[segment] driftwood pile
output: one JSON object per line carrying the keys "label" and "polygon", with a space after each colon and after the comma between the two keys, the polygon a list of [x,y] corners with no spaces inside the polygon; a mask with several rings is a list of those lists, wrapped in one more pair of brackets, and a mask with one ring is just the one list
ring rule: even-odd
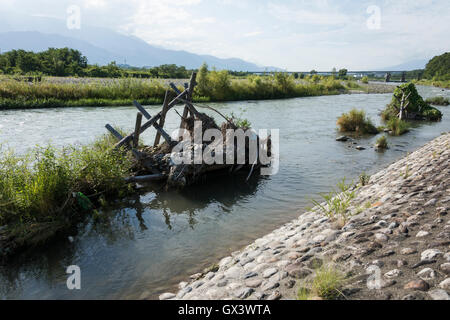
{"label": "driftwood pile", "polygon": [[[185,83],[185,88],[182,92],[172,83],[166,93],[162,109],[158,114],[152,116],[135,100],[134,105],[138,110],[134,132],[124,137],[108,123],[105,127],[118,139],[116,148],[125,148],[131,151],[136,161],[135,175],[125,179],[129,183],[145,183],[158,181],[166,183],[166,187],[182,188],[196,183],[208,177],[247,171],[247,181],[252,174],[259,174],[259,169],[268,164],[260,160],[259,150],[264,150],[266,156],[271,157],[271,141],[270,136],[262,141],[257,134],[247,128],[239,128],[234,122],[221,114],[216,110],[208,106],[202,106],[218,113],[226,120],[221,126],[217,125],[214,119],[204,113],[199,112],[192,102],[192,98],[196,82],[196,73],[194,72],[191,77],[189,84]],[[203,158],[201,162],[183,163],[173,162],[174,156],[182,156],[182,152],[189,152],[192,157],[196,154],[205,154],[209,153],[214,156],[220,141],[213,140],[209,142],[193,143],[179,152],[182,137],[175,140],[163,129],[167,112],[179,104],[184,104],[183,115],[179,114],[181,118],[180,128],[188,131],[191,137],[194,137],[194,124],[202,122],[202,135],[208,129],[216,129],[222,132],[223,140],[222,145],[223,163],[206,163]],[[227,138],[227,129],[241,129],[247,132],[247,136],[245,140],[245,163],[237,162],[238,154],[237,142],[234,138],[229,140],[234,147],[230,147]],[[150,127],[156,128],[157,132],[153,146],[143,146],[139,144],[139,136]],[[250,140],[255,140],[258,147],[256,157],[250,155],[254,148],[250,148]],[[234,159],[233,163],[225,160]],[[147,121],[142,123],[143,116]],[[161,144],[161,137],[164,141]]]}

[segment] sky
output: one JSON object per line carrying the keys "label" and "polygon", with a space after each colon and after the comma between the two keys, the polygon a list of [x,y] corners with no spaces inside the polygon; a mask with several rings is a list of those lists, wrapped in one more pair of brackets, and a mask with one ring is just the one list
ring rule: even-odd
{"label": "sky", "polygon": [[324,71],[343,67],[353,70],[365,70],[387,67],[418,59],[427,59],[450,50],[450,1],[446,0],[238,0],[0,0],[0,9],[5,15],[9,12],[66,19],[68,8],[72,5],[79,6],[81,27],[85,24],[108,28],[125,34],[137,36],[151,44],[171,49],[184,50],[201,54],[209,54],[224,58],[236,57],[265,66],[274,66],[293,71],[305,71],[313,69]]}

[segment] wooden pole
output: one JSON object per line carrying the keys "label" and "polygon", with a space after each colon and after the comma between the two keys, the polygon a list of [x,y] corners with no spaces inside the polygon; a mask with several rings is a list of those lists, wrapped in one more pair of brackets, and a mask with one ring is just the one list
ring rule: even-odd
{"label": "wooden pole", "polygon": [[[158,114],[153,117],[141,126],[140,133],[141,134],[159,120],[163,112],[159,112]],[[183,91],[181,94],[176,97],[168,104],[167,111],[171,109],[173,107],[179,102],[179,99],[183,97],[187,92],[188,91]],[[134,132],[125,137],[124,137],[124,138],[116,144],[115,148],[118,148],[132,140],[134,135]]]}
{"label": "wooden pole", "polygon": [[140,130],[141,128],[142,118],[143,116],[141,112],[138,112],[137,114],[135,128],[135,133],[133,137],[133,147],[136,148],[138,147],[139,143]]}
{"label": "wooden pole", "polygon": [[159,181],[167,178],[166,177],[166,176],[162,174],[153,174],[151,175],[141,176],[131,177],[125,178],[125,182],[128,183],[142,183],[146,182]]}
{"label": "wooden pole", "polygon": [[[166,90],[165,97],[163,105],[162,112],[159,122],[159,127],[163,128],[164,127],[167,110],[169,97],[169,90]],[[159,145],[160,141],[161,133],[158,131],[155,138],[154,145],[155,147]]]}
{"label": "wooden pole", "polygon": [[[196,77],[197,73],[195,72],[193,72],[190,79],[189,87],[187,90],[186,99],[188,102],[192,102],[192,97],[195,85],[196,85]],[[188,117],[189,109],[188,103],[186,103],[183,113],[183,116],[180,125],[180,129],[183,129],[185,126],[185,119]]]}
{"label": "wooden pole", "polygon": [[122,135],[111,126],[112,125],[106,124],[105,127],[108,131],[110,131],[111,135],[112,133],[119,141],[123,139]]}
{"label": "wooden pole", "polygon": [[[159,134],[163,136],[165,140],[169,143],[169,145],[173,143],[173,142],[169,134],[166,132],[155,122],[154,124],[153,122],[153,127],[157,130]],[[133,102],[133,103],[136,107],[143,115],[146,119],[150,120],[152,118],[150,114],[136,101]]]}

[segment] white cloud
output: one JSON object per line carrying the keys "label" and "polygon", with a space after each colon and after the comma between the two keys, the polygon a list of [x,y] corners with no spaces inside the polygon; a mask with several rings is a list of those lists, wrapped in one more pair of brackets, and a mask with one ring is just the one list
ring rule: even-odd
{"label": "white cloud", "polygon": [[253,31],[255,32],[251,32],[245,33],[244,32],[243,37],[254,37],[262,34],[262,32],[260,31]]}

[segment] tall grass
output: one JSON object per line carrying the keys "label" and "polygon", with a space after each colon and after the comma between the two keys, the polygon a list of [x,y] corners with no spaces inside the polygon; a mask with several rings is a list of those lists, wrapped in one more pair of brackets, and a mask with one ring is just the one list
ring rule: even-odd
{"label": "tall grass", "polygon": [[385,137],[384,135],[377,139],[375,146],[376,146],[376,149],[381,149],[379,150],[387,149],[388,147],[388,142],[386,136]]}
{"label": "tall grass", "polygon": [[113,138],[105,135],[92,144],[81,148],[69,147],[59,151],[50,146],[44,147],[38,147],[24,155],[17,155],[10,151],[2,151],[0,158],[0,226],[7,225],[48,222],[63,219],[76,212],[80,203],[77,195],[83,194],[87,196],[102,194],[106,196],[120,195],[128,190],[129,186],[124,185],[123,178],[128,175],[132,166],[132,161],[126,153],[112,150]]}
{"label": "tall grass", "polygon": [[[45,81],[30,83],[7,79],[0,82],[0,109],[79,106],[90,106],[123,105],[131,104],[133,100],[137,100],[144,104],[157,104],[163,101],[167,87],[161,82],[156,80],[122,79],[109,79],[88,83],[50,83]],[[198,83],[194,95],[194,102],[225,101],[275,99],[336,94],[346,92],[346,88],[338,81],[331,78],[324,77],[318,82],[308,81],[296,82],[294,77],[281,73],[274,76],[250,76],[246,78],[232,79],[227,71],[211,71],[199,76]]]}
{"label": "tall grass", "polygon": [[299,300],[309,300],[318,298],[328,300],[335,300],[340,299],[344,297],[341,290],[345,283],[345,277],[342,272],[331,265],[324,265],[316,270],[315,274],[314,279],[310,281],[305,286],[300,288],[297,296]]}
{"label": "tall grass", "polygon": [[395,117],[388,120],[386,126],[390,131],[392,135],[399,136],[404,134],[408,132],[410,128],[410,126],[408,122],[398,119],[400,118]]}
{"label": "tall grass", "polygon": [[345,113],[341,115],[341,117],[337,120],[337,124],[339,127],[339,131],[344,132],[355,132],[361,134],[378,134],[378,129],[373,125],[372,121],[368,118],[363,110],[352,109],[349,113]]}
{"label": "tall grass", "polygon": [[432,105],[447,106],[450,104],[450,100],[447,98],[441,97],[443,96],[439,96],[437,97],[429,98],[425,100],[425,102]]}
{"label": "tall grass", "polygon": [[356,192],[355,190],[352,190],[352,184],[346,184],[345,178],[338,183],[338,191],[334,190],[327,194],[322,194],[321,196],[324,201],[324,205],[315,200],[312,200],[313,204],[318,208],[317,211],[320,212],[331,219],[337,219],[344,224],[346,224],[351,214],[349,210],[351,203],[355,196]]}

